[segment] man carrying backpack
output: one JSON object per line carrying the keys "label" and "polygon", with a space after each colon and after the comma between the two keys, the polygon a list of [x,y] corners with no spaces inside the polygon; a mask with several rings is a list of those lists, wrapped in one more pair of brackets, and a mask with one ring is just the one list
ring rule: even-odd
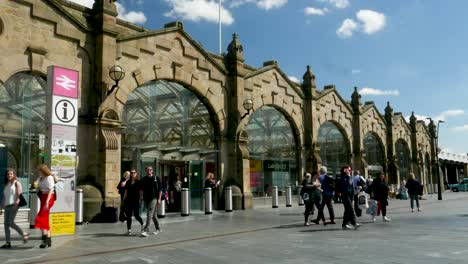
{"label": "man carrying backpack", "polygon": [[320,169],[320,174],[319,178],[323,192],[322,195],[322,201],[321,206],[323,211],[325,205],[327,206],[329,214],[330,220],[329,224],[336,224],[334,220],[335,214],[334,216],[334,211],[332,203],[335,188],[334,179],[330,176],[327,173],[327,169],[324,165]]}

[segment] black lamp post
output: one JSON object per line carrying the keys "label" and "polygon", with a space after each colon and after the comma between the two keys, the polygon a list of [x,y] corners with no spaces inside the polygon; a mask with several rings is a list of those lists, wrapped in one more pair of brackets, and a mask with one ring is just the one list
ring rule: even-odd
{"label": "black lamp post", "polygon": [[112,66],[109,71],[109,75],[112,80],[116,82],[115,83],[112,87],[107,93],[107,95],[110,95],[118,86],[118,82],[125,78],[125,72],[121,66],[115,65],[116,66]]}

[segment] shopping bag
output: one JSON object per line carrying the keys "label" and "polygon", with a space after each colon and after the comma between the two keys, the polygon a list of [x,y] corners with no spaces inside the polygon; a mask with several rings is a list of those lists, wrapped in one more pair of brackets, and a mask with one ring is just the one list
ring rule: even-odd
{"label": "shopping bag", "polygon": [[368,207],[366,211],[366,214],[373,215],[373,216],[377,215],[377,201],[372,199],[368,201]]}
{"label": "shopping bag", "polygon": [[364,210],[368,208],[369,207],[368,204],[368,200],[366,194],[364,192],[360,192],[358,195],[358,205],[359,209]]}

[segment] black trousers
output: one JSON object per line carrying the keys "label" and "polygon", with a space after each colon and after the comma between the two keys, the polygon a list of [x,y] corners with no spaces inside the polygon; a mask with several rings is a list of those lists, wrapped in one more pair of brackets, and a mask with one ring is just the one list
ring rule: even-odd
{"label": "black trousers", "polygon": [[325,204],[327,206],[331,222],[334,222],[334,217],[335,219],[333,204],[332,205],[333,196],[327,196],[323,195],[321,204],[322,212],[323,212],[325,208]]}
{"label": "black trousers", "polygon": [[359,207],[358,199],[358,195],[354,195],[354,210],[357,217],[360,217],[362,215],[362,211]]}
{"label": "black trousers", "polygon": [[310,200],[305,202],[305,207],[304,216],[305,222],[308,222],[309,216],[311,214],[313,214],[314,208],[314,203],[309,199]]}
{"label": "black trousers", "polygon": [[143,221],[140,215],[140,208],[138,200],[137,202],[130,202],[126,203],[126,207],[127,225],[127,229],[129,230],[131,229],[132,221],[132,215],[134,215],[135,219],[139,222],[142,227],[143,227]]}
{"label": "black trousers", "polygon": [[342,195],[342,201],[344,208],[344,212],[343,221],[342,225],[343,227],[349,223],[350,223],[353,225],[357,224],[356,223],[356,221],[354,211],[353,209],[351,199],[352,201],[352,195]]}

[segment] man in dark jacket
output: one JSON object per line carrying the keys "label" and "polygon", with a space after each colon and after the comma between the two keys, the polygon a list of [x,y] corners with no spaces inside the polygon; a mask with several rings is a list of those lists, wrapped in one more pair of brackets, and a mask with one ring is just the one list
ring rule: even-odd
{"label": "man in dark jacket", "polygon": [[153,234],[157,234],[161,231],[157,216],[157,211],[158,199],[161,183],[159,178],[153,175],[153,169],[150,165],[145,168],[146,172],[146,176],[142,178],[143,198],[147,212],[147,216],[146,223],[142,231],[141,235],[145,237],[149,236],[148,232],[149,232],[150,223],[151,219],[152,219],[155,226],[156,230]]}
{"label": "man in dark jacket", "polygon": [[332,202],[334,194],[335,187],[334,180],[332,177],[327,174],[327,169],[324,165],[320,169],[320,174],[319,178],[323,192],[322,195],[322,201],[321,205],[322,209],[324,209],[326,204],[328,209],[330,220],[329,224],[335,224],[334,217],[334,210]]}
{"label": "man in dark jacket", "polygon": [[343,206],[344,206],[344,213],[342,227],[343,230],[353,229],[348,223],[351,223],[355,230],[361,226],[359,223],[356,223],[356,219],[352,205],[354,191],[353,184],[353,180],[351,176],[350,177],[351,172],[351,168],[348,166],[346,166],[341,169],[341,176],[339,184],[339,189],[341,193]]}

